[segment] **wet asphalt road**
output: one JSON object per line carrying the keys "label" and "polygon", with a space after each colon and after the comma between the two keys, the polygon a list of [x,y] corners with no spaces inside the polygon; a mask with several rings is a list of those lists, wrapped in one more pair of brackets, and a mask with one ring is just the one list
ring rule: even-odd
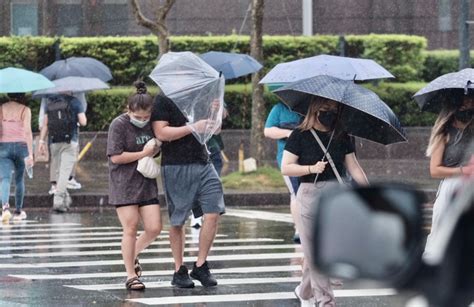
{"label": "wet asphalt road", "polygon": [[[144,273],[142,279],[148,288],[143,292],[129,292],[124,288],[125,274],[121,260],[120,245],[121,230],[115,211],[107,209],[55,214],[47,210],[28,211],[27,222],[4,224],[0,228],[0,306],[141,306],[154,305],[177,306],[300,306],[293,293],[300,276],[301,249],[292,242],[293,229],[287,207],[254,209],[249,208],[231,209],[222,218],[218,235],[209,259],[210,266],[221,285],[213,288],[203,288],[199,284],[193,289],[176,289],[170,286],[173,264],[167,237],[167,212],[162,210],[164,229],[161,235],[140,257]],[[410,295],[397,293],[392,289],[370,282],[345,282],[344,287],[336,291],[338,306],[404,306]],[[186,226],[187,239],[185,261],[191,267],[196,255],[198,230]]]}

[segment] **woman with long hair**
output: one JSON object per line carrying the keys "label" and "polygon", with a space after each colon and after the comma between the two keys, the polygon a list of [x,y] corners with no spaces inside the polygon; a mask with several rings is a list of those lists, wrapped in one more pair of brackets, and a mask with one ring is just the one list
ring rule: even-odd
{"label": "woman with long hair", "polygon": [[340,110],[338,102],[323,98],[314,97],[310,104],[305,118],[299,127],[292,132],[286,143],[282,161],[282,174],[288,176],[298,176],[302,181],[297,193],[297,202],[300,207],[301,223],[300,236],[304,257],[302,282],[295,288],[295,293],[303,304],[320,304],[317,306],[335,306],[335,300],[330,279],[319,273],[311,260],[311,249],[312,244],[311,231],[314,218],[313,212],[318,203],[318,199],[322,191],[336,184],[339,179],[345,175],[347,170],[357,184],[368,185],[367,177],[358,162],[354,153],[354,146],[349,136],[339,128],[338,121]]}
{"label": "woman with long hair", "polygon": [[27,218],[26,213],[22,210],[25,192],[24,177],[25,167],[33,167],[32,131],[31,126],[31,110],[26,105],[25,93],[7,93],[9,100],[0,106],[0,119],[1,123],[0,144],[0,165],[2,204],[2,221],[6,222],[12,217],[9,208],[10,187],[12,178],[12,171],[14,171],[15,183],[15,209],[13,217],[14,220],[22,220]]}
{"label": "woman with long hair", "polygon": [[[109,203],[114,206],[123,229],[121,249],[127,275],[126,286],[127,290],[144,290],[145,286],[140,279],[142,271],[138,259],[139,253],[151,244],[161,232],[162,227],[158,194],[157,180],[144,177],[137,169],[138,160],[144,157],[157,155],[159,149],[155,146],[146,145],[148,141],[154,138],[150,120],[153,102],[153,97],[148,93],[144,82],[135,82],[136,92],[127,99],[127,112],[116,117],[111,123],[108,134],[107,147],[107,154],[109,158]],[[141,219],[144,227],[143,233],[137,238],[137,230]]]}
{"label": "woman with long hair", "polygon": [[453,194],[460,185],[462,175],[469,175],[474,173],[474,166],[467,164],[474,153],[473,147],[474,137],[474,95],[472,93],[459,97],[452,97],[456,101],[461,101],[461,103],[446,103],[439,114],[432,129],[428,146],[425,154],[430,158],[430,173],[432,177],[442,179],[439,186],[436,199],[433,207],[433,211],[431,231],[428,237],[425,250],[424,258],[429,259],[433,246],[432,235],[437,229],[439,225],[441,217],[450,203]]}

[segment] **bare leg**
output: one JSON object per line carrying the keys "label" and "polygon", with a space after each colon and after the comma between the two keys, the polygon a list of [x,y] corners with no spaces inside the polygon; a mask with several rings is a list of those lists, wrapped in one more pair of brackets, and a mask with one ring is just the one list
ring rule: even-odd
{"label": "bare leg", "polygon": [[199,267],[206,261],[209,251],[212,245],[214,239],[217,232],[217,228],[219,217],[219,213],[213,213],[211,214],[205,214],[203,220],[203,224],[200,232],[199,243],[199,248],[198,257],[196,262],[196,266]]}
{"label": "bare leg", "polygon": [[170,245],[171,247],[172,253],[175,263],[175,271],[178,271],[180,267],[183,263],[184,248],[185,238],[183,225],[179,226],[171,226],[169,232]]}
{"label": "bare leg", "polygon": [[160,205],[148,205],[146,206],[139,207],[139,212],[143,222],[144,226],[144,232],[137,238],[135,248],[135,258],[146,248],[153,242],[160,233],[162,229],[160,209]]}
{"label": "bare leg", "polygon": [[134,205],[129,206],[125,206],[117,208],[117,213],[120,221],[123,228],[123,234],[122,238],[121,247],[122,255],[127,275],[127,279],[137,276],[136,275],[134,268],[135,249],[137,230],[139,219],[139,215],[138,206]]}

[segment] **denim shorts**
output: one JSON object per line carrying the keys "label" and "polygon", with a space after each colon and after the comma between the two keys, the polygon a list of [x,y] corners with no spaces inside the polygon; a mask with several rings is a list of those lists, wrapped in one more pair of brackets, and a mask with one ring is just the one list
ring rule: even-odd
{"label": "denim shorts", "polygon": [[192,209],[195,218],[208,213],[214,213],[223,214],[225,210],[222,185],[215,169],[210,162],[206,164],[163,165],[162,166],[162,179],[168,210],[170,222],[171,226],[179,226],[183,225],[190,214]]}

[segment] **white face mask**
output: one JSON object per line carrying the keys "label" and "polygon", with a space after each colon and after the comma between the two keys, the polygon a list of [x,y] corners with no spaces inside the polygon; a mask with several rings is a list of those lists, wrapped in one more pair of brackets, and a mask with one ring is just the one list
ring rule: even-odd
{"label": "white face mask", "polygon": [[149,120],[141,121],[136,119],[132,117],[130,117],[130,123],[139,128],[142,128],[146,126],[149,122]]}

